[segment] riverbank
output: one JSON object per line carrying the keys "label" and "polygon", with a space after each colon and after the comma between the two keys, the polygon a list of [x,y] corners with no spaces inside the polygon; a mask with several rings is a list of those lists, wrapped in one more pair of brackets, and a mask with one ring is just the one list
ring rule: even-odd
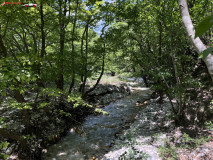
{"label": "riverbank", "polygon": [[[209,156],[213,150],[212,143],[212,137],[210,132],[204,135],[202,131],[195,134],[201,134],[194,139],[189,136],[184,128],[175,124],[171,105],[165,96],[164,103],[160,104],[157,103],[157,99],[149,99],[152,92],[150,89],[142,87],[138,83],[131,82],[128,84],[132,91],[132,94],[121,99],[117,100],[102,108],[106,115],[91,115],[87,117],[82,125],[72,128],[66,137],[62,138],[60,142],[52,146],[46,150],[43,159],[48,160],[56,159],[57,160],[87,160],[91,159],[102,160],[116,160],[120,158],[133,159],[162,160],[161,159],[169,158],[185,160],[190,160],[191,155],[198,160],[202,160],[203,156]],[[192,147],[194,142],[196,144]]]}
{"label": "riverbank", "polygon": [[143,105],[139,105],[139,103],[143,104],[142,103],[149,99],[152,92],[150,89],[142,87],[135,88],[132,94],[124,98],[117,100],[102,108],[103,111],[109,113],[104,115],[91,115],[86,118],[84,123],[80,126],[71,129],[67,136],[61,139],[60,142],[50,147],[44,151],[43,159],[53,159],[62,160],[66,159],[79,160],[83,160],[92,158],[94,156],[99,159],[103,154],[107,153],[112,146],[113,146],[113,142],[116,138],[117,134],[121,133],[124,130],[130,127],[131,123],[133,123],[139,110],[143,109]]}

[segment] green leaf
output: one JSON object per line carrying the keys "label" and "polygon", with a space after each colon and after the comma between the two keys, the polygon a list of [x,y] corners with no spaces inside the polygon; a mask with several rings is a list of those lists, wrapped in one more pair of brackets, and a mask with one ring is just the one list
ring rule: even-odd
{"label": "green leaf", "polygon": [[209,16],[207,17],[206,17],[203,21],[199,23],[195,30],[196,34],[195,32],[195,38],[202,35],[204,33],[212,27],[213,23],[213,16]]}
{"label": "green leaf", "polygon": [[88,15],[92,15],[92,13],[91,12],[87,10],[86,12]]}
{"label": "green leaf", "polygon": [[96,3],[95,1],[96,5],[100,5],[104,3],[104,1],[96,1]]}
{"label": "green leaf", "polygon": [[27,104],[25,105],[24,105],[23,109],[32,109],[31,105]]}
{"label": "green leaf", "polygon": [[211,55],[213,51],[213,47],[209,47],[211,48],[208,48],[205,50],[200,54],[199,58],[206,58],[211,52]]}
{"label": "green leaf", "polygon": [[0,93],[4,96],[6,96],[6,92],[5,93],[4,91]]}
{"label": "green leaf", "polygon": [[1,142],[0,145],[0,149],[2,149],[6,148],[9,144],[8,142]]}
{"label": "green leaf", "polygon": [[9,156],[10,155],[4,155],[4,159],[7,159]]}
{"label": "green leaf", "polygon": [[50,104],[51,103],[43,102],[42,102],[38,108],[43,108]]}

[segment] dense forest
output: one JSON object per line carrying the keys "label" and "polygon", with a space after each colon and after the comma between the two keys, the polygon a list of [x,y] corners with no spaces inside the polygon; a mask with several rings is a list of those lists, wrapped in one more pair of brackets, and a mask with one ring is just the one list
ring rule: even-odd
{"label": "dense forest", "polygon": [[[124,89],[129,90],[128,77],[134,77],[141,78],[145,87],[149,88],[153,91],[149,99],[156,99],[155,103],[163,106],[166,98],[171,108],[172,112],[169,119],[174,122],[175,126],[184,128],[188,136],[186,145],[196,146],[198,139],[204,140],[199,145],[212,141],[213,131],[213,50],[213,31],[211,27],[213,23],[213,0],[105,0],[101,1],[93,0],[37,0],[32,2],[20,0],[21,3],[5,3],[0,6],[0,128],[0,159],[40,160],[45,148],[59,142],[60,138],[65,136],[72,126],[83,123],[84,118],[92,114],[106,114],[100,107],[100,103],[96,103],[94,93],[100,86],[104,87],[103,81],[108,81],[108,88],[112,88],[110,78],[115,77],[126,82]],[[162,159],[182,159],[174,155],[175,149],[167,144],[168,150],[164,149],[164,154],[161,154]],[[30,7],[24,5],[30,3],[37,5]],[[117,81],[113,78],[112,83]],[[100,96],[105,94],[100,92]]]}

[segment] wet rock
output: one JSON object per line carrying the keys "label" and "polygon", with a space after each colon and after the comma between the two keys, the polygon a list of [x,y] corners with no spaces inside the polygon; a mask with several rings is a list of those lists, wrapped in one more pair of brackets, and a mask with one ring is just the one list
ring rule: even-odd
{"label": "wet rock", "polygon": [[99,84],[96,89],[90,93],[88,95],[88,101],[95,103],[102,104],[102,105],[107,104],[111,102],[121,98],[130,94],[131,92],[130,88],[125,84],[119,85],[121,86],[109,85],[105,85]]}

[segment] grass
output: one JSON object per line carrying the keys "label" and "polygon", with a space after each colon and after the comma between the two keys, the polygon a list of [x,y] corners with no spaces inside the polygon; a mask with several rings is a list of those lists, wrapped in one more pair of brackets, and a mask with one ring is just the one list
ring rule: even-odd
{"label": "grass", "polygon": [[175,160],[178,159],[178,156],[176,152],[179,149],[185,149],[190,150],[194,149],[203,144],[209,141],[212,138],[209,136],[205,136],[198,138],[191,138],[188,134],[184,133],[182,137],[182,142],[180,146],[176,146],[174,143],[172,146],[168,138],[166,140],[166,144],[165,146],[161,146],[158,151],[159,151],[160,157],[163,159]]}

